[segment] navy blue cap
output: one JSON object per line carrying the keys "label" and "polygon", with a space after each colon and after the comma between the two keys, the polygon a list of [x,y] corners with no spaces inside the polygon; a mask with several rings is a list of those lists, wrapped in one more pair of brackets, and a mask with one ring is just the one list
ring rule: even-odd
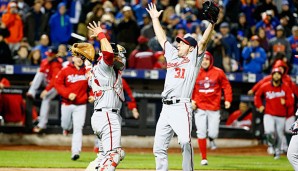
{"label": "navy blue cap", "polygon": [[184,37],[177,36],[176,39],[176,40],[179,44],[180,41],[182,41],[187,44],[191,46],[196,47],[197,46],[197,42],[194,38],[190,36]]}

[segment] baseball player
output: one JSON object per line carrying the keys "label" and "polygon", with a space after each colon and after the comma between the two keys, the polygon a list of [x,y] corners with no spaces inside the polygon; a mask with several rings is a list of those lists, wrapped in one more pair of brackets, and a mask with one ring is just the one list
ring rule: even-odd
{"label": "baseball player", "polygon": [[198,42],[192,37],[188,35],[184,37],[176,37],[176,41],[178,42],[178,47],[176,48],[169,42],[167,41],[166,36],[160,24],[159,17],[163,11],[157,11],[155,4],[150,3],[146,9],[150,15],[155,33],[159,43],[165,52],[165,57],[167,61],[167,72],[164,85],[164,89],[161,95],[163,106],[156,127],[153,151],[155,156],[156,170],[163,171],[168,170],[168,162],[167,151],[171,139],[176,132],[182,151],[183,158],[182,165],[183,170],[188,171],[194,170],[193,165],[193,149],[191,145],[192,114],[191,101],[192,90],[195,82],[195,79],[199,70],[204,53],[212,32],[214,28],[214,24],[209,24],[201,40]]}
{"label": "baseball player", "polygon": [[[296,85],[288,74],[288,67],[286,63],[282,60],[276,60],[274,63],[273,68],[275,68],[277,67],[281,69],[282,73],[282,82],[285,83],[290,86],[291,89],[295,96],[298,97],[298,89]],[[290,130],[290,128],[292,124],[295,120],[294,111],[295,113],[295,108],[294,104],[290,106],[289,106],[287,110],[287,115],[285,127],[285,136],[283,139],[283,146],[282,146],[286,151],[287,147],[287,146],[290,141],[292,134]],[[259,89],[261,85],[272,80],[272,75],[269,75],[265,77],[264,78],[254,85],[252,89],[248,91],[248,94],[251,95]],[[267,150],[268,153],[270,154],[274,154],[274,150],[273,148],[269,146]]]}
{"label": "baseball player", "polygon": [[[298,144],[297,146],[298,142],[298,134],[297,136],[298,130],[298,118],[292,125],[290,131],[291,129],[291,131],[293,135],[290,142],[287,153],[287,157],[289,161],[292,165],[295,171],[298,171]],[[296,117],[298,113],[298,109],[296,112]]]}
{"label": "baseball player", "polygon": [[[63,129],[63,134],[68,135],[69,131],[73,128],[72,142],[72,146],[71,150],[72,152],[71,159],[75,160],[79,159],[82,146],[82,132],[85,120],[87,102],[88,100],[91,104],[94,100],[92,95],[88,97],[88,84],[86,75],[86,70],[84,66],[84,61],[81,59],[82,53],[79,52],[84,52],[86,46],[81,46],[86,43],[78,43],[73,45],[73,49],[72,54],[72,63],[70,63],[59,72],[56,78],[55,87],[59,94],[62,98],[61,113],[61,126]],[[94,52],[90,55],[94,56]]]}
{"label": "baseball player", "polygon": [[100,40],[102,56],[101,54],[96,61],[93,57],[84,56],[94,63],[88,83],[91,85],[95,99],[93,115],[91,119],[91,124],[94,132],[100,140],[102,146],[101,153],[94,161],[90,163],[86,170],[93,170],[97,169],[102,170],[115,170],[120,161],[124,158],[124,152],[121,148],[121,117],[119,113],[121,108],[122,103],[124,100],[124,96],[122,82],[122,71],[125,66],[125,60],[124,56],[125,50],[122,46],[113,44],[113,48],[105,36],[99,22],[97,23],[93,22],[93,24],[89,23],[88,29],[93,33],[92,37],[96,36]]}
{"label": "baseball player", "polygon": [[213,140],[218,137],[220,118],[220,106],[222,93],[222,89],[224,91],[225,107],[226,109],[230,108],[232,99],[232,89],[230,84],[223,70],[214,66],[213,65],[213,57],[210,52],[206,51],[201,65],[201,68],[195,82],[195,85],[193,91],[192,103],[193,105],[194,115],[197,132],[198,143],[202,158],[201,165],[208,165],[207,156],[207,145],[206,141],[207,136],[213,139]]}
{"label": "baseball player", "polygon": [[[139,113],[138,111],[136,102],[134,97],[132,93],[132,91],[127,82],[124,78],[122,78],[123,90],[124,90],[125,102],[127,106],[127,108],[131,111],[134,118],[137,119],[139,118]],[[94,152],[99,153],[100,153],[99,149],[100,147],[100,143],[98,138],[97,137],[95,141]]]}
{"label": "baseball player", "polygon": [[[254,102],[257,109],[261,114],[264,110],[264,117],[263,121],[264,127],[264,132],[267,139],[268,144],[269,148],[271,145],[274,149],[274,159],[280,159],[281,147],[282,138],[284,135],[284,130],[287,113],[287,109],[294,103],[294,99],[292,91],[287,84],[282,82],[282,70],[279,68],[273,68],[271,73],[272,77],[271,82],[267,82],[262,85],[257,91],[254,98]],[[262,99],[263,95],[265,99],[265,105],[264,107]]]}
{"label": "baseball player", "polygon": [[56,97],[57,93],[56,89],[54,87],[55,80],[56,76],[61,69],[62,67],[62,62],[63,62],[61,58],[57,57],[56,52],[57,54],[57,49],[54,47],[50,47],[46,53],[47,58],[43,59],[41,63],[39,71],[37,72],[27,93],[27,96],[32,97],[34,100],[37,90],[38,90],[40,86],[46,86],[45,88],[40,95],[40,97],[42,100],[40,111],[39,121],[38,125],[33,128],[33,133],[38,133],[45,129],[48,121],[48,115],[49,111],[50,103],[51,100]]}

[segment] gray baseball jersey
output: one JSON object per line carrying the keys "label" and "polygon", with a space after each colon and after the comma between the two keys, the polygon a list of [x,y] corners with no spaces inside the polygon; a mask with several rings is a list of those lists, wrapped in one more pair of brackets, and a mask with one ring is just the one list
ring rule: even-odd
{"label": "gray baseball jersey", "polygon": [[122,82],[122,78],[121,71],[115,70],[114,71],[113,67],[106,64],[103,58],[100,58],[96,65],[92,69],[92,75],[89,81],[89,85],[91,85],[92,89],[95,98],[94,107],[95,110],[91,119],[91,123],[94,133],[101,139],[104,153],[105,154],[110,151],[114,150],[122,146],[120,142],[121,138],[121,117],[119,113],[122,103],[124,100],[124,96]]}
{"label": "gray baseball jersey", "polygon": [[198,56],[197,51],[197,47],[185,57],[178,57],[178,50],[167,41],[165,44],[165,55],[167,62],[167,71],[164,88],[162,94],[163,100],[167,99],[170,100],[174,98],[180,100],[173,103],[175,104],[164,104],[156,127],[154,146],[154,152],[156,164],[156,170],[168,170],[168,161],[166,152],[168,148],[171,139],[175,133],[177,134],[179,143],[182,150],[183,159],[182,166],[183,170],[188,171],[193,170],[193,149],[191,145],[192,112],[190,100],[195,81],[203,58],[204,52]]}

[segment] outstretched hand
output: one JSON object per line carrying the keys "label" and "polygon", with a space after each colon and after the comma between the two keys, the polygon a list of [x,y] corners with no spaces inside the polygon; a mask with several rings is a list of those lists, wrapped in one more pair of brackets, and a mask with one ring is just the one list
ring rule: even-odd
{"label": "outstretched hand", "polygon": [[97,37],[98,34],[102,32],[103,32],[103,31],[100,25],[100,24],[99,20],[97,24],[94,20],[92,25],[92,23],[88,23],[88,24],[87,28],[91,31],[93,32],[90,37],[90,38]]}
{"label": "outstretched hand", "polygon": [[157,12],[156,5],[155,4],[151,2],[152,3],[148,4],[148,8],[146,8],[147,11],[152,19],[156,18],[160,18],[159,17],[163,11],[164,10],[158,11]]}

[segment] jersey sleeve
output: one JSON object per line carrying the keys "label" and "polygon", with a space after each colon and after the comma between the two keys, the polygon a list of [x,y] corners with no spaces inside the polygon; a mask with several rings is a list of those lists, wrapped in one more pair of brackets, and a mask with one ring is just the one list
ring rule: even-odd
{"label": "jersey sleeve", "polygon": [[223,71],[221,69],[220,75],[221,73],[221,84],[222,88],[224,91],[224,97],[225,101],[226,101],[232,102],[232,88],[229,81]]}
{"label": "jersey sleeve", "polygon": [[64,83],[65,83],[65,80],[67,76],[65,75],[65,71],[64,69],[62,70],[57,74],[55,82],[55,87],[59,95],[60,95],[64,98],[68,99],[68,95],[69,97],[70,92],[67,88]]}
{"label": "jersey sleeve", "polygon": [[178,51],[172,44],[167,41],[166,41],[164,46],[165,48],[164,47],[165,55],[164,53],[165,58],[169,61],[177,57],[178,57]]}

